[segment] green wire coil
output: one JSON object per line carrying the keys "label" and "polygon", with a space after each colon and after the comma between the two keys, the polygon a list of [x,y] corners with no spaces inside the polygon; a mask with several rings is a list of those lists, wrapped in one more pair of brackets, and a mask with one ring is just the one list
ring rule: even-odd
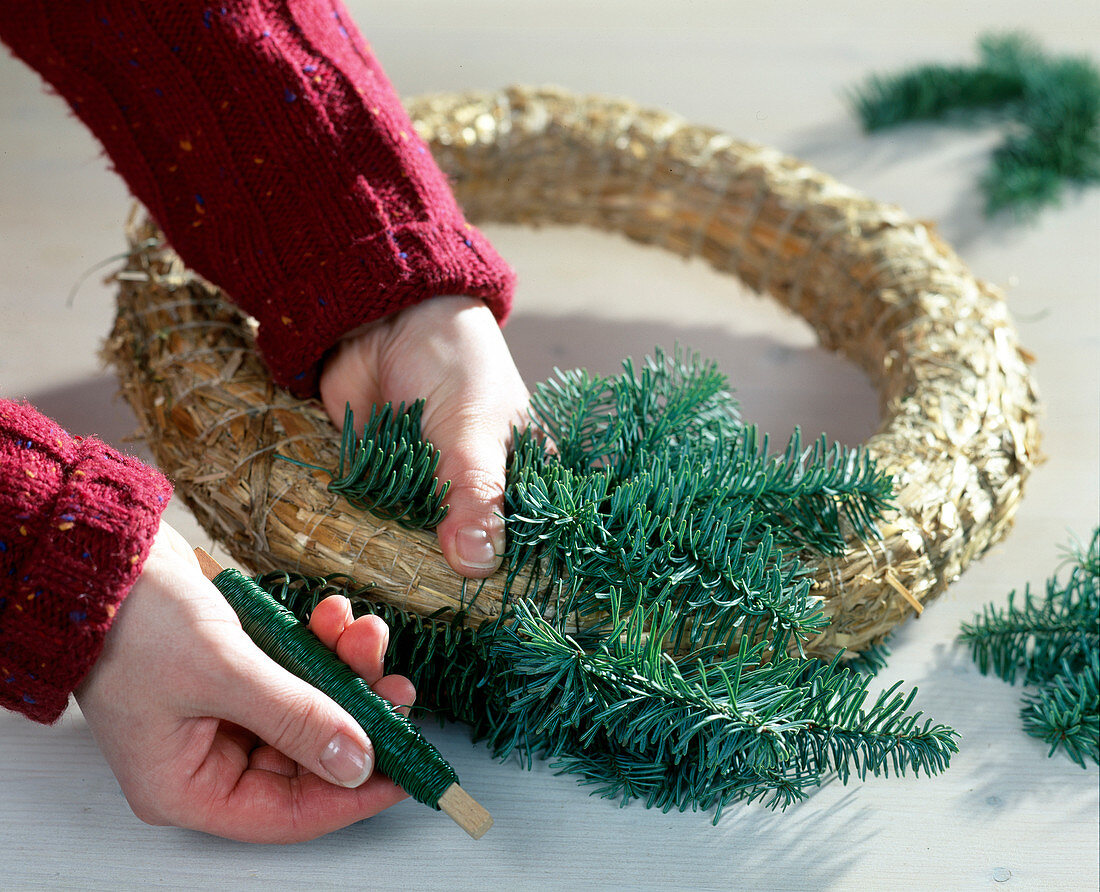
{"label": "green wire coil", "polygon": [[287,670],[322,691],[356,719],[373,743],[378,768],[416,800],[439,810],[439,798],[458,780],[454,770],[436,749],[409,720],[373,691],[365,681],[331,651],[288,610],[251,579],[236,569],[226,568],[214,578],[213,582],[237,614],[245,631],[261,650]]}

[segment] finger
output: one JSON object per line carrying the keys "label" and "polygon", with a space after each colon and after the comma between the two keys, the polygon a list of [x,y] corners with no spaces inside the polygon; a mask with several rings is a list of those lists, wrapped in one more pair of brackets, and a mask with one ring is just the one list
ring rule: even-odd
{"label": "finger", "polygon": [[215,714],[247,728],[267,743],[327,781],[345,787],[358,787],[371,775],[375,762],[373,747],[365,732],[350,715],[326,695],[273,662],[241,632],[239,639],[223,649],[226,654],[219,671],[214,674],[209,691],[209,706]]}
{"label": "finger", "polygon": [[250,768],[240,774],[228,795],[218,799],[216,809],[182,818],[178,823],[213,834],[243,841],[263,843],[290,843],[312,839],[372,816],[406,798],[407,794],[384,775],[376,774],[355,790],[332,785],[316,775]]}
{"label": "finger", "polygon": [[425,405],[424,434],[441,452],[437,478],[451,483],[446,499],[448,514],[435,530],[445,559],[458,574],[472,578],[483,578],[498,570],[505,547],[504,500],[507,458],[514,426],[524,426],[527,416],[528,394],[500,332],[484,306],[465,309],[459,317],[472,354],[480,361],[455,370],[446,386],[434,390]]}
{"label": "finger", "polygon": [[503,521],[506,449],[498,431],[487,430],[461,412],[451,422],[434,430],[430,435],[441,454],[437,475],[438,479],[451,482],[446,500],[447,514],[436,530],[441,549],[449,565],[462,576],[480,578],[490,575],[499,567],[505,546],[505,526]]}
{"label": "finger", "polygon": [[389,628],[381,618],[375,615],[366,615],[354,620],[349,600],[342,596],[333,595],[318,604],[310,617],[310,628],[326,646],[336,651],[339,658],[357,671],[379,695],[390,702],[404,715],[409,716],[409,708],[415,701],[415,686],[406,678],[399,675],[384,676],[384,657],[388,646]]}
{"label": "finger", "polygon": [[389,639],[389,629],[384,620],[374,615],[366,615],[356,619],[352,612],[350,601],[343,596],[333,595],[319,603],[311,615],[309,627],[314,634],[371,685],[383,676],[384,659]]}
{"label": "finger", "polygon": [[340,637],[348,626],[355,620],[350,602],[346,597],[339,595],[332,595],[319,602],[311,613],[309,621],[309,629],[331,650],[335,650]]}
{"label": "finger", "polygon": [[389,628],[380,617],[371,614],[354,619],[350,603],[344,596],[333,595],[318,604],[311,615],[310,628],[325,645],[336,651],[341,660],[357,671],[377,693],[396,707],[398,711],[407,716],[415,700],[416,692],[412,682],[400,675],[384,675],[384,657],[388,646]]}
{"label": "finger", "polygon": [[411,681],[400,675],[388,675],[379,679],[372,687],[377,694],[393,704],[397,711],[408,718],[410,712],[410,708],[416,701],[416,691]]}
{"label": "finger", "polygon": [[382,617],[367,614],[354,620],[344,631],[338,642],[336,651],[339,658],[353,668],[372,687],[384,674],[384,661],[389,642],[389,629]]}
{"label": "finger", "polygon": [[287,777],[295,777],[302,773],[302,766],[270,745],[262,745],[253,750],[249,756],[248,763],[248,769],[252,770],[272,772]]}

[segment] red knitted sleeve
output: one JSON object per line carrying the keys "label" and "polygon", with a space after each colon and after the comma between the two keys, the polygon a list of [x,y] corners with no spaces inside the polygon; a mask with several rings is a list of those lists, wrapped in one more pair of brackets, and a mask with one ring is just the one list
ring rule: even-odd
{"label": "red knitted sleeve", "polygon": [[389,82],[338,0],[179,0],[170,4],[127,0],[0,0],[0,36],[59,91],[104,145],[116,169],[157,220],[183,259],[259,320],[259,347],[276,381],[302,395],[314,392],[319,361],[343,334],[365,323],[437,294],[462,294],[484,298],[502,322],[510,304],[514,276],[482,236],[465,222],[442,175],[409,120]]}
{"label": "red knitted sleeve", "polygon": [[25,404],[0,400],[0,706],[16,710],[38,721],[52,722],[62,714],[73,690],[97,658],[115,610],[139,574],[172,489],[161,474],[93,439],[75,438]]}

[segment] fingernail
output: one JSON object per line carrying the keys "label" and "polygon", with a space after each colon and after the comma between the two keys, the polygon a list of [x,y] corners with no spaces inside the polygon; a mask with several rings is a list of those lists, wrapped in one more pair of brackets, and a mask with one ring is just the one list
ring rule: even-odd
{"label": "fingernail", "polygon": [[459,530],[456,536],[455,545],[457,555],[460,562],[471,570],[483,570],[494,569],[498,564],[498,551],[497,546],[489,532],[482,527],[470,526]]}
{"label": "fingernail", "polygon": [[353,739],[341,731],[329,741],[321,756],[320,762],[335,783],[345,787],[354,788],[365,782],[372,772],[373,760],[369,752],[365,750]]}

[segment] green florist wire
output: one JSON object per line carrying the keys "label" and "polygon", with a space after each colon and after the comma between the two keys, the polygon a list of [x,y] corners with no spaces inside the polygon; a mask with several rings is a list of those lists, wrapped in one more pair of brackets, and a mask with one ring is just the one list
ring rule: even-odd
{"label": "green florist wire", "polygon": [[379,768],[414,799],[446,813],[474,838],[480,838],[493,823],[488,813],[461,788],[453,768],[410,721],[379,696],[289,611],[247,576],[235,569],[222,569],[204,551],[196,550],[204,571],[236,612],[247,635],[269,656],[287,670],[322,691],[355,718],[373,742]]}

